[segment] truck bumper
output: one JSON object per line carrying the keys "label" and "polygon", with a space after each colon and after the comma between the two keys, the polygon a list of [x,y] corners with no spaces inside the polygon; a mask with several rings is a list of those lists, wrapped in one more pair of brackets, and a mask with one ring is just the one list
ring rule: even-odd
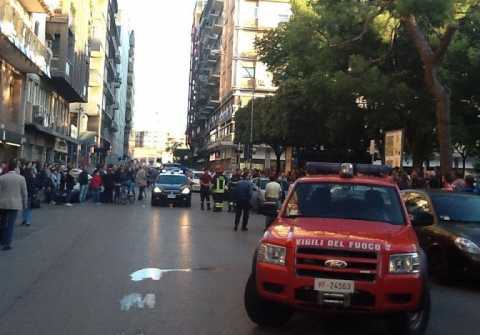
{"label": "truck bumper", "polygon": [[418,308],[424,286],[424,281],[420,274],[398,275],[387,275],[371,282],[363,281],[355,281],[355,290],[354,294],[336,295],[337,302],[333,304],[327,302],[331,300],[329,295],[314,290],[314,278],[298,276],[294,271],[282,266],[260,263],[256,267],[256,280],[258,293],[265,299],[289,305],[297,309],[342,313],[390,314],[395,312],[414,311]]}

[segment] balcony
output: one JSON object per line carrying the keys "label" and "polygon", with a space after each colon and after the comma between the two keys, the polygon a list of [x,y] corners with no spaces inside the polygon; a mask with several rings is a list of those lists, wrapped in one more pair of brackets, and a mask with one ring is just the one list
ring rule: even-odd
{"label": "balcony", "polygon": [[232,133],[219,138],[213,141],[209,141],[208,145],[207,146],[208,150],[230,147],[234,145],[233,141],[234,139],[234,134]]}
{"label": "balcony", "polygon": [[56,15],[48,18],[46,29],[48,36],[57,36],[51,41],[53,56],[51,66],[51,75],[54,84],[58,92],[69,102],[86,102],[86,90],[82,89],[88,84],[87,74],[88,68],[88,62],[87,55],[83,53],[79,54],[74,50],[75,42],[75,35],[71,28],[71,24],[69,16],[65,15]]}
{"label": "balcony", "polygon": [[48,13],[53,9],[47,4],[48,2],[49,1],[40,0],[18,0],[27,11],[31,13]]}
{"label": "balcony", "polygon": [[[21,72],[30,73],[34,73],[50,77],[50,66],[52,55],[51,51],[45,45],[35,34],[31,29],[27,22],[23,21],[23,16],[12,6],[8,0],[0,0],[0,55],[9,63]],[[38,1],[24,1],[31,4],[34,9],[34,3],[41,3]]]}

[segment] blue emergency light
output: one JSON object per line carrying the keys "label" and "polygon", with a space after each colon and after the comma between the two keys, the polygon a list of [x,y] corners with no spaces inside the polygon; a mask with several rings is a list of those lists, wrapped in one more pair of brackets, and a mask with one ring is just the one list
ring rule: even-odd
{"label": "blue emergency light", "polygon": [[313,175],[325,175],[338,174],[343,177],[352,177],[358,174],[374,176],[385,176],[390,174],[392,170],[391,166],[381,165],[363,164],[341,163],[313,162],[308,162],[306,165],[306,170],[308,174]]}

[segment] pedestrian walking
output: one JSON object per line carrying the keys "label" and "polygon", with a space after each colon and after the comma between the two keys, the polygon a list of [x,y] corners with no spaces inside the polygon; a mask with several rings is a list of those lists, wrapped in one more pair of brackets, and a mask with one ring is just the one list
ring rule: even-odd
{"label": "pedestrian walking", "polygon": [[145,190],[147,186],[147,175],[144,167],[142,166],[141,166],[137,173],[136,178],[136,183],[139,188],[139,193],[138,200],[141,201],[145,198],[144,197],[146,198]]}
{"label": "pedestrian walking", "polygon": [[11,249],[11,246],[14,229],[14,225],[19,211],[27,208],[28,197],[26,181],[24,177],[19,174],[18,163],[17,161],[11,161],[9,168],[9,172],[1,176],[0,177],[0,243],[4,251]]}
{"label": "pedestrian walking", "polygon": [[85,201],[86,199],[89,187],[89,176],[87,171],[85,167],[79,175],[78,180],[80,186],[80,190],[79,201],[81,203]]}
{"label": "pedestrian walking", "polygon": [[228,184],[228,212],[231,212],[234,208],[235,201],[234,199],[234,195],[235,189],[241,179],[241,170],[239,169],[238,168],[232,176]]}
{"label": "pedestrian walking", "polygon": [[235,221],[234,230],[237,231],[240,223],[240,219],[242,218],[242,231],[247,231],[248,229],[249,214],[250,208],[250,201],[252,196],[253,190],[253,186],[251,182],[247,179],[248,175],[244,174],[241,181],[239,181],[235,189],[234,195],[235,201]]}
{"label": "pedestrian walking", "polygon": [[208,169],[205,169],[204,172],[200,178],[200,192],[201,206],[201,210],[205,210],[205,200],[207,203],[207,210],[211,210],[210,196],[210,192],[212,181],[212,177],[211,177]]}

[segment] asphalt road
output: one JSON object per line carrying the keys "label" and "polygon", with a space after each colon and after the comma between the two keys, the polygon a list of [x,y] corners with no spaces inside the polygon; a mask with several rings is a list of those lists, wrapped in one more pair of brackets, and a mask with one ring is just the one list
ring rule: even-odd
{"label": "asphalt road", "polygon": [[[0,335],[75,335],[226,334],[333,334],[383,334],[384,330],[379,322],[346,317],[326,320],[315,315],[299,314],[282,330],[258,329],[247,317],[243,307],[243,289],[250,271],[253,250],[262,233],[263,217],[253,215],[248,232],[233,232],[233,216],[228,213],[215,214],[198,210],[197,194],[192,209],[174,208],[151,208],[148,203],[120,206],[86,204],[73,207],[47,207],[34,211],[34,226],[29,228],[16,227],[14,249],[8,252],[0,252]],[[429,334],[469,335],[477,332],[480,318],[480,283],[469,283],[454,287],[433,286],[433,311]],[[151,268],[162,271],[143,270]]]}

